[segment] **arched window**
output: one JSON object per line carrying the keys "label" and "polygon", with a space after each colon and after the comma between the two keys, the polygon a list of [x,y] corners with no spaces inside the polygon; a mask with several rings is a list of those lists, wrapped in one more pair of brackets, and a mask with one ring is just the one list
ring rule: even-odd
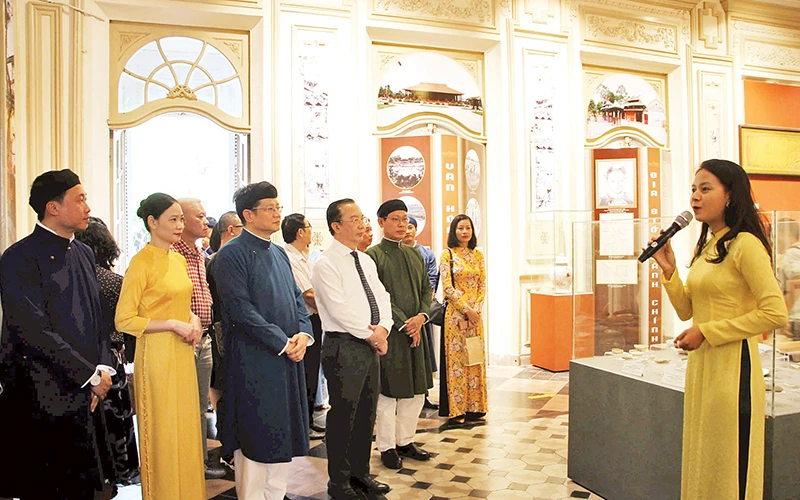
{"label": "arched window", "polygon": [[235,132],[248,132],[250,127],[249,114],[249,73],[248,34],[222,33],[168,27],[111,23],[112,45],[112,69],[110,118],[109,123],[112,129],[126,128],[137,125],[152,117],[165,112],[190,111],[210,118],[223,127]]}

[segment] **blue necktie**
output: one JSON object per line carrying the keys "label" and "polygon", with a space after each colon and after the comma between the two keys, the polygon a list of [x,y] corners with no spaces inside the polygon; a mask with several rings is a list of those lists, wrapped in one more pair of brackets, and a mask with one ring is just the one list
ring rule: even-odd
{"label": "blue necktie", "polygon": [[374,295],[369,285],[366,277],[363,271],[358,255],[357,250],[350,253],[355,258],[355,265],[369,304],[371,317],[370,324],[373,325],[377,325],[380,319],[379,309]]}

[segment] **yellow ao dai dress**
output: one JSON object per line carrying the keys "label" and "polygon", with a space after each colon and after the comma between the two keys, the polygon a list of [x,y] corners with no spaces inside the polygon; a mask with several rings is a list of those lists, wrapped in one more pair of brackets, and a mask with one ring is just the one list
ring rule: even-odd
{"label": "yellow ao dai dress", "polygon": [[132,258],[124,278],[116,313],[116,325],[118,330],[137,337],[134,365],[134,382],[141,457],[142,494],[144,500],[205,500],[206,495],[200,424],[198,387],[194,352],[193,348],[173,332],[144,333],[151,320],[190,320],[192,284],[189,278],[185,259],[176,252],[164,250],[149,244]]}

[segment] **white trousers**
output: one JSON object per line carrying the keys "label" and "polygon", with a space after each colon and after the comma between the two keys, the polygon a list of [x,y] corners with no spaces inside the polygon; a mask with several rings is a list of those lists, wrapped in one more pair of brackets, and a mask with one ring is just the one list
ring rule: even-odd
{"label": "white trousers", "polygon": [[376,434],[377,449],[381,452],[411,443],[416,433],[418,419],[424,405],[425,395],[416,395],[412,398],[402,399],[390,398],[381,394],[378,396],[376,422],[377,427]]}
{"label": "white trousers", "polygon": [[244,456],[240,449],[236,449],[234,453],[235,483],[238,500],[283,500],[287,492],[287,488],[289,467],[291,462],[270,464],[257,462],[249,459]]}

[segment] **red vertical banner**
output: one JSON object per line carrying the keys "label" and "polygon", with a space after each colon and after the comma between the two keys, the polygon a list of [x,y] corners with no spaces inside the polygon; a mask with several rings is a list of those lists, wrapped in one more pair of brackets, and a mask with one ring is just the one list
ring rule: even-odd
{"label": "red vertical banner", "polygon": [[[650,237],[659,234],[662,226],[661,219],[661,173],[660,150],[655,148],[648,148],[647,175],[648,209],[648,233]],[[662,300],[661,271],[658,264],[651,258],[647,263],[648,280],[648,345],[657,344],[662,342],[663,335],[661,330],[662,320]]]}
{"label": "red vertical banner", "polygon": [[459,212],[459,186],[458,163],[458,137],[451,135],[442,135],[441,140],[442,170],[441,168],[442,182],[442,205],[441,209],[442,219],[442,248],[447,248],[447,241],[451,222]]}
{"label": "red vertical banner", "polygon": [[430,155],[430,136],[410,136],[408,137],[386,138],[381,139],[381,157],[382,201],[398,198],[404,201],[407,205],[409,214],[414,216],[417,221],[417,243],[430,247],[432,230],[430,228],[431,217],[429,215],[432,203],[431,194],[431,175],[433,170]]}

